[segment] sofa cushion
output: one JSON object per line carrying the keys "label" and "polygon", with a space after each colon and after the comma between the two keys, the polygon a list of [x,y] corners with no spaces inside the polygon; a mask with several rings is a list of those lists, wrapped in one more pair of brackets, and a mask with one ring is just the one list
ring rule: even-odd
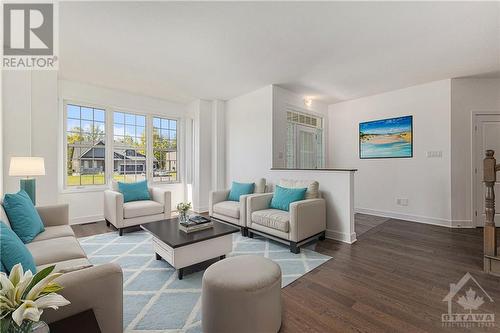
{"label": "sofa cushion", "polygon": [[253,212],[251,216],[252,222],[263,226],[284,232],[289,232],[289,219],[290,221],[289,213],[285,211],[276,209],[267,209]]}
{"label": "sofa cushion", "polygon": [[44,232],[41,233],[36,236],[33,240],[33,242],[63,237],[69,237],[73,236],[74,237],[75,235],[72,228],[68,225],[60,225],[58,226],[54,226],[46,227]]}
{"label": "sofa cushion", "polygon": [[34,242],[27,244],[27,247],[33,256],[37,266],[69,260],[71,259],[86,258],[86,255],[75,237],[62,237],[60,238],[50,239]]}
{"label": "sofa cushion", "polygon": [[148,189],[147,180],[143,180],[145,181],[141,181],[133,183],[126,183],[118,182],[118,186],[119,190],[123,195],[125,203],[134,201],[151,200],[151,196]]}
{"label": "sofa cushion", "polygon": [[240,205],[239,201],[223,201],[218,203],[213,206],[213,212],[226,216],[232,217],[236,219],[240,219]]}
{"label": "sofa cushion", "polygon": [[4,197],[4,201],[3,205],[9,219],[11,226],[14,231],[24,243],[29,243],[40,233],[44,231],[44,225],[31,199],[25,191],[22,190],[14,194],[6,194]]}
{"label": "sofa cushion", "polygon": [[265,193],[266,187],[266,179],[264,178],[260,178],[255,182],[255,186],[254,193]]}
{"label": "sofa cushion", "polygon": [[62,270],[69,270],[73,268],[77,268],[84,267],[91,265],[90,261],[86,258],[80,258],[78,259],[73,259],[57,262],[45,264],[37,266],[37,268],[39,271],[45,268],[50,266],[55,265],[55,267],[54,272],[58,272]]}
{"label": "sofa cushion", "polygon": [[142,200],[140,201],[135,201],[124,203],[123,207],[124,211],[124,218],[131,218],[159,214],[163,213],[164,209],[164,206],[157,202],[149,200]]}
{"label": "sofa cushion", "polygon": [[0,259],[6,272],[10,272],[15,265],[19,263],[22,265],[24,271],[31,270],[32,274],[36,274],[36,268],[34,259],[32,255],[25,245],[13,230],[9,228],[6,224],[0,222]]}
{"label": "sofa cushion", "polygon": [[277,185],[270,204],[270,208],[278,209],[286,211],[289,211],[289,205],[293,202],[304,200],[305,196],[306,188],[287,188]]}
{"label": "sofa cushion", "polygon": [[6,213],[3,207],[3,202],[4,201],[0,202],[0,221],[1,221],[5,224],[10,228],[11,228],[11,226]]}
{"label": "sofa cushion", "polygon": [[232,184],[227,200],[230,201],[238,201],[240,200],[240,196],[254,193],[255,185],[255,183],[244,183],[234,182],[233,180]]}
{"label": "sofa cushion", "polygon": [[319,184],[317,181],[307,180],[299,180],[281,179],[278,185],[288,188],[307,188],[306,194],[305,195],[305,199],[313,199],[318,198],[320,197],[319,190]]}

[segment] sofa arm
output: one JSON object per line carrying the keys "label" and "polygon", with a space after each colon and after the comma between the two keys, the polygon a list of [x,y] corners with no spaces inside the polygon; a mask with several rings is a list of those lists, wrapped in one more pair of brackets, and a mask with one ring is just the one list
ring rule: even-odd
{"label": "sofa arm", "polygon": [[121,228],[123,223],[123,208],[124,200],[123,195],[119,192],[111,190],[104,190],[104,215],[105,219],[118,228]]}
{"label": "sofa arm", "polygon": [[113,263],[109,263],[88,268],[64,274],[54,281],[58,283],[65,289],[58,292],[72,303],[57,310],[48,309],[43,312],[42,319],[48,323],[54,322],[82,312],[92,308],[100,328],[103,333],[123,333],[123,274],[119,265]]}
{"label": "sofa arm", "polygon": [[37,206],[36,208],[40,217],[43,222],[44,226],[48,227],[52,226],[69,225],[69,208],[68,204],[56,204],[58,205]]}
{"label": "sofa arm", "polygon": [[210,191],[209,196],[209,216],[213,216],[213,205],[220,202],[225,201],[227,200],[230,190],[221,190],[217,191]]}
{"label": "sofa arm", "polygon": [[290,241],[299,242],[307,238],[326,230],[326,205],[325,200],[320,198],[321,199],[310,199],[294,202],[290,204]]}
{"label": "sofa arm", "polygon": [[246,218],[247,225],[248,227],[251,223],[251,216],[253,212],[261,210],[269,209],[270,203],[272,199],[273,195],[273,193],[264,193],[262,194],[256,194],[250,195],[247,197],[246,208],[247,213]]}
{"label": "sofa arm", "polygon": [[164,207],[164,215],[167,220],[171,217],[171,210],[172,212],[171,203],[171,192],[168,190],[163,188],[155,187],[151,187],[150,189],[152,196],[152,200],[156,202],[161,203]]}

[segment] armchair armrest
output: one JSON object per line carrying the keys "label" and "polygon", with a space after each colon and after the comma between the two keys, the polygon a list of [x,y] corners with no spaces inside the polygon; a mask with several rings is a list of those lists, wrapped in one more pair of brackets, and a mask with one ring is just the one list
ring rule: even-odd
{"label": "armchair armrest", "polygon": [[100,326],[101,331],[107,333],[121,333],[123,329],[123,274],[120,266],[114,263],[109,263],[67,273],[54,280],[58,283],[65,289],[58,292],[72,303],[57,310],[46,309],[42,315],[42,320],[51,323],[87,310],[92,309]]}
{"label": "armchair armrest", "polygon": [[248,195],[247,200],[247,215],[246,217],[248,225],[251,221],[251,216],[253,212],[261,210],[268,209],[273,196],[273,193],[264,193],[262,194],[256,194]]}
{"label": "armchair armrest", "polygon": [[56,205],[37,206],[36,208],[43,222],[44,226],[48,227],[50,226],[69,225],[69,204],[58,204]]}
{"label": "armchair armrest", "polygon": [[114,225],[115,227],[120,228],[123,221],[123,208],[124,200],[123,195],[119,192],[111,190],[104,190],[104,215],[105,219]]}
{"label": "armchair armrest", "polygon": [[310,199],[294,202],[290,204],[290,239],[295,242],[299,242],[307,238],[326,230],[326,204],[324,199],[318,198],[320,199]]}
{"label": "armchair armrest", "polygon": [[152,195],[152,199],[153,201],[161,203],[164,207],[164,215],[167,219],[171,217],[171,192],[168,190],[163,188],[155,187],[151,187],[150,190]]}
{"label": "armchair armrest", "polygon": [[220,190],[218,191],[210,191],[209,196],[209,215],[212,216],[213,214],[213,205],[220,202],[225,201],[227,200],[230,190]]}

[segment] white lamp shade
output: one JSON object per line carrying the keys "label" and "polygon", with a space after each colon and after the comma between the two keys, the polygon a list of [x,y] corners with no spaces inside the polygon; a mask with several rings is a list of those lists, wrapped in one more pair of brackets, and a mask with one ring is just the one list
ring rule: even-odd
{"label": "white lamp shade", "polygon": [[27,177],[32,176],[36,176],[45,175],[44,159],[41,157],[12,157],[10,161],[9,176],[25,176]]}

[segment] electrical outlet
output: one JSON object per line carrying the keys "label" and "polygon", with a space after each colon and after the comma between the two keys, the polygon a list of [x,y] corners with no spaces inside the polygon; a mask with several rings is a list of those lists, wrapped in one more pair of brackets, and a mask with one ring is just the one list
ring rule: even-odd
{"label": "electrical outlet", "polygon": [[427,151],[426,156],[427,154],[427,158],[442,158],[442,151]]}
{"label": "electrical outlet", "polygon": [[404,198],[397,198],[396,201],[397,205],[402,206],[408,206],[408,199]]}

